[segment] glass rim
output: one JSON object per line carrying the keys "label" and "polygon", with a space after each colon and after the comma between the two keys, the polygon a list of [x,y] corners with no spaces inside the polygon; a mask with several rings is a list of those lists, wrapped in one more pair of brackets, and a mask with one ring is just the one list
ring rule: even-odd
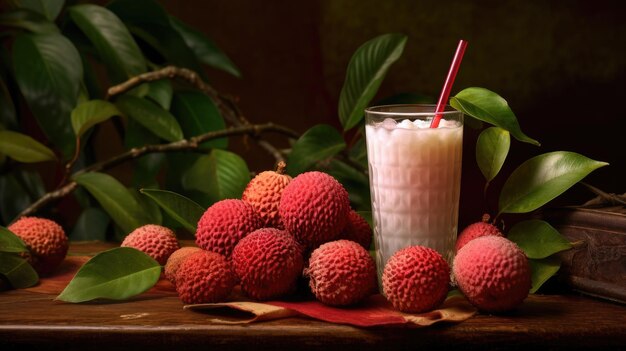
{"label": "glass rim", "polygon": [[[436,114],[447,115],[462,114],[462,112],[452,108],[450,105],[446,105],[444,111],[439,113],[435,112],[436,104],[392,104],[390,105],[384,105],[372,106],[365,109],[366,114],[378,115],[385,116],[432,116]],[[378,109],[389,109],[398,108],[400,107],[408,108],[413,107],[432,107],[432,111],[422,112],[403,112],[385,111],[381,111]]]}

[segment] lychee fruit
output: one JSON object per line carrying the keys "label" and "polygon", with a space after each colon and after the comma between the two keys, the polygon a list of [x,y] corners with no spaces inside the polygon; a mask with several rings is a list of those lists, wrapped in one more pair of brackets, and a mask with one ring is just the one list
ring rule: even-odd
{"label": "lychee fruit", "polygon": [[297,241],[286,231],[273,228],[262,228],[251,233],[240,241],[235,247],[232,254],[232,266],[240,282],[242,290],[249,296],[258,300],[268,300],[288,294],[295,291],[297,279],[302,275],[303,267],[303,253]]}
{"label": "lychee fruit", "polygon": [[22,239],[29,251],[27,258],[29,262],[40,275],[47,275],[53,272],[65,258],[69,246],[68,239],[62,227],[52,220],[35,217],[22,217],[14,223],[9,226],[8,229]]}
{"label": "lychee fruit", "polygon": [[248,184],[242,195],[242,200],[252,205],[260,217],[263,227],[283,228],[278,211],[280,200],[284,188],[288,185],[292,178],[284,173],[286,165],[284,162],[280,161],[277,166],[277,171],[266,171],[262,172],[252,179]]}
{"label": "lychee fruit", "polygon": [[166,263],[164,269],[164,274],[167,280],[171,282],[176,287],[176,281],[175,279],[177,271],[184,259],[185,259],[190,255],[201,250],[200,248],[196,247],[182,247],[171,254]]}
{"label": "lychee fruit", "polygon": [[389,260],[384,269],[382,279],[383,289],[387,298],[395,308],[403,312],[412,313],[419,313],[433,310],[442,303],[446,296],[448,291],[450,275],[450,268],[445,259],[436,251],[430,248],[421,246],[411,246],[396,252]]}
{"label": "lychee fruit", "polygon": [[262,227],[261,221],[259,216],[251,205],[241,200],[233,199],[228,199],[217,202],[207,209],[198,222],[196,233],[196,242],[199,247],[205,250],[219,253],[230,259],[232,251],[237,243],[244,237],[255,230]]}
{"label": "lychee fruit", "polygon": [[348,216],[348,220],[346,225],[340,235],[339,238],[353,241],[358,243],[362,246],[367,250],[370,248],[372,239],[372,232],[368,222],[360,215],[354,210],[350,210]]}
{"label": "lychee fruit", "polygon": [[348,220],[348,212],[350,211],[348,193],[340,183],[331,176],[322,172],[313,171],[300,174],[291,181],[283,191],[279,207],[280,218],[286,230],[293,235],[296,239],[306,250],[313,249],[326,242],[337,239]]}
{"label": "lychee fruit", "polygon": [[489,214],[483,215],[482,221],[471,224],[464,229],[458,236],[455,247],[457,252],[466,244],[470,241],[476,238],[484,236],[496,236],[503,237],[502,232],[495,226],[489,223]]}
{"label": "lychee fruit", "polygon": [[225,257],[217,253],[201,250],[190,255],[181,263],[176,273],[176,289],[180,299],[186,304],[213,303],[223,301],[228,297],[236,283],[236,278],[231,268],[230,264]]}
{"label": "lychee fruit", "polygon": [[161,265],[165,265],[170,255],[180,248],[180,247],[175,234],[171,229],[158,225],[152,224],[147,224],[136,229],[126,236],[121,245],[121,247],[132,247],[145,253],[154,259]]}
{"label": "lychee fruit", "polygon": [[338,240],[323,244],[313,251],[309,260],[309,265],[305,272],[308,277],[311,290],[318,300],[324,304],[336,306],[349,305],[359,302],[374,292],[377,285],[377,280],[375,263],[367,250],[357,243],[347,240]]}
{"label": "lychee fruit", "polygon": [[459,288],[471,303],[481,310],[488,312],[503,312],[514,308],[523,302],[528,295],[531,287],[531,273],[527,258],[523,251],[514,243],[502,237],[496,236],[483,236],[469,242],[458,251],[453,263],[453,274]]}

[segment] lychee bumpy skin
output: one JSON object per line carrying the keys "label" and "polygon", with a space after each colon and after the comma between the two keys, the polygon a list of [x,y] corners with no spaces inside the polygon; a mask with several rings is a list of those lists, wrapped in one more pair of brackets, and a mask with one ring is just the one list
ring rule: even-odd
{"label": "lychee bumpy skin", "polygon": [[279,207],[280,218],[286,230],[293,235],[305,250],[312,250],[324,243],[337,239],[348,221],[348,214],[350,210],[348,193],[340,183],[331,176],[322,172],[313,171],[300,174],[291,181],[283,191]]}
{"label": "lychee bumpy skin", "polygon": [[311,253],[309,265],[305,272],[309,279],[309,285],[313,293],[319,301],[327,305],[340,306],[355,304],[363,300],[375,291],[377,284],[375,264],[368,251],[356,242],[345,240],[338,240],[323,244]]}
{"label": "lychee bumpy skin", "polygon": [[339,239],[344,239],[353,241],[358,243],[362,246],[367,250],[370,248],[372,239],[372,233],[371,228],[366,220],[354,210],[350,210],[348,216],[348,220],[344,228],[339,237]]}
{"label": "lychee bumpy skin", "polygon": [[158,225],[152,224],[148,224],[135,229],[135,230],[126,236],[121,245],[123,247],[132,247],[145,253],[157,261],[161,265],[165,265],[170,255],[180,248],[180,247],[175,234],[171,229]]}
{"label": "lychee bumpy skin", "polygon": [[252,205],[259,215],[263,227],[271,227],[281,229],[283,228],[278,211],[281,196],[284,189],[292,179],[289,175],[284,174],[286,164],[282,161],[278,163],[277,171],[268,171],[262,172],[252,179],[248,184],[242,195],[242,200]]}
{"label": "lychee bumpy skin", "polygon": [[280,297],[295,292],[297,280],[302,274],[304,261],[302,250],[294,238],[286,231],[273,228],[263,228],[249,234],[236,245],[232,255],[232,266],[240,282],[242,290],[250,297],[257,300],[267,300]]}
{"label": "lychee bumpy skin", "polygon": [[192,254],[182,262],[176,274],[176,289],[180,299],[183,303],[188,304],[214,303],[224,301],[231,292],[236,283],[236,278],[229,263],[223,255],[212,252],[202,250]]}
{"label": "lychee bumpy skin", "polygon": [[435,250],[421,246],[411,246],[396,252],[389,260],[385,266],[382,278],[383,288],[385,295],[395,308],[403,312],[416,313],[431,311],[440,305],[444,300],[447,294],[449,286],[450,268],[444,258]]}
{"label": "lychee bumpy skin", "polygon": [[22,217],[6,229],[8,229],[22,239],[29,251],[25,256],[29,262],[40,275],[47,275],[53,272],[65,258],[69,246],[68,239],[62,227],[52,220],[35,217]]}
{"label": "lychee bumpy skin", "polygon": [[217,202],[207,209],[198,222],[196,233],[196,244],[202,249],[218,253],[230,258],[232,251],[237,243],[244,237],[255,230],[261,228],[262,224],[259,216],[251,205],[241,200],[233,199],[228,199]]}
{"label": "lychee bumpy skin", "polygon": [[455,248],[457,252],[465,245],[472,240],[484,236],[489,236],[491,235],[496,236],[503,237],[502,232],[495,226],[489,223],[488,224],[490,216],[488,214],[484,214],[481,222],[477,222],[469,225],[459,234],[457,239]]}
{"label": "lychee bumpy skin", "polygon": [[200,248],[196,247],[182,247],[171,254],[166,263],[164,269],[164,274],[167,280],[171,282],[176,287],[176,273],[182,262],[188,257],[192,254],[201,250]]}
{"label": "lychee bumpy skin", "polygon": [[528,295],[531,287],[531,273],[527,258],[523,251],[514,243],[502,237],[496,236],[483,236],[469,242],[457,253],[453,265],[453,273],[459,288],[471,303],[483,311],[490,312],[502,312],[510,310],[520,305]]}

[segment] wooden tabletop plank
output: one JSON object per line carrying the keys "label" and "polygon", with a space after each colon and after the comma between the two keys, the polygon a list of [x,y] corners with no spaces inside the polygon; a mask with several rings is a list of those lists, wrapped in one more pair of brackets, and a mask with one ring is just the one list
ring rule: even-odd
{"label": "wooden tabletop plank", "polygon": [[[224,325],[207,323],[208,316],[202,313],[185,310],[177,297],[145,294],[124,302],[72,304],[54,301],[54,296],[20,290],[0,292],[0,350],[31,348],[41,350],[62,348],[66,350],[128,349],[173,350],[219,350],[225,349],[287,349],[306,350],[321,347],[327,350],[354,348],[359,350],[380,349],[420,349],[424,347],[461,347],[465,349],[581,349],[626,350],[626,306],[619,305],[579,296],[537,295],[529,297],[521,307],[511,313],[497,316],[480,314],[460,324],[441,324],[421,329],[393,328],[375,328],[365,329],[327,323],[304,318],[292,318],[246,325]],[[81,253],[102,251],[106,245],[96,244],[73,245],[73,251]]]}

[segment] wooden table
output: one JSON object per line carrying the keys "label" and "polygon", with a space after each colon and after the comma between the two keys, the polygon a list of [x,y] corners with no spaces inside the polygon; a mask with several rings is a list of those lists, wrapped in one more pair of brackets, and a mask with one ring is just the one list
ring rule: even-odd
{"label": "wooden table", "polygon": [[[331,324],[303,318],[292,318],[239,326],[208,324],[204,314],[182,310],[182,303],[175,297],[146,298],[138,297],[132,301],[107,304],[70,304],[52,301],[55,296],[19,290],[0,293],[0,350],[49,349],[78,350],[189,350],[270,349],[304,350],[320,348],[330,350],[351,348],[356,351],[375,349],[395,350],[404,349],[422,350],[431,349],[491,349],[516,350],[581,349],[626,350],[626,306],[609,303],[579,296],[538,295],[529,297],[521,308],[507,315],[479,315],[459,324],[442,324],[420,329],[385,328],[365,329]],[[96,252],[106,247],[99,245],[73,245],[73,252]]]}

